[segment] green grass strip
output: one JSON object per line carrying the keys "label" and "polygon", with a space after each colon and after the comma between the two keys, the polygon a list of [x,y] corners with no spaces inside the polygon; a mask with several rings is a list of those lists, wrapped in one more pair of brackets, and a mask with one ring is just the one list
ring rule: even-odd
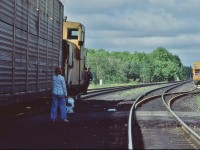
{"label": "green grass strip", "polygon": [[197,102],[198,111],[199,110],[200,112],[200,96],[198,96],[197,99],[196,103]]}

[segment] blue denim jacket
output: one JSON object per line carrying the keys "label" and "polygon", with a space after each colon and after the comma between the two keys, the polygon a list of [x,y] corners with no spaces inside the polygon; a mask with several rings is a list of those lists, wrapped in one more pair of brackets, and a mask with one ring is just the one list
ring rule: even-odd
{"label": "blue denim jacket", "polygon": [[62,96],[67,96],[67,90],[65,80],[63,76],[60,75],[56,76],[56,75],[52,77],[52,94]]}

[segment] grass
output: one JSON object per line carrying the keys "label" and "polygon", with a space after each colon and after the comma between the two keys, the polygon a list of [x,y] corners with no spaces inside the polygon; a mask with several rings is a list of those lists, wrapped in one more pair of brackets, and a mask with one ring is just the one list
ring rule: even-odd
{"label": "grass", "polygon": [[141,94],[150,90],[160,87],[160,85],[153,85],[155,86],[150,86],[137,88],[126,91],[120,94],[121,96],[126,97],[132,96],[134,94],[138,94],[136,95]]}
{"label": "grass", "polygon": [[[142,93],[146,91],[150,91],[149,90],[157,88],[161,86],[162,85],[153,85],[155,86],[150,86],[137,88],[128,90],[129,91],[125,91],[121,93],[120,92],[120,96],[118,93],[113,94],[113,99],[116,95],[116,98],[123,97],[128,97],[134,95],[132,94],[137,94],[137,95]],[[122,86],[131,85],[135,85],[139,83],[135,82],[131,82],[133,83],[123,84],[106,84],[100,85],[90,84],[89,89],[101,88],[108,87]]]}
{"label": "grass", "polygon": [[[101,84],[103,85],[98,84],[94,84],[94,82],[90,82],[90,84],[88,88],[88,89],[103,88],[109,87],[122,86],[134,85],[141,84],[139,82],[135,81],[130,81],[129,83],[125,83],[119,84],[118,83],[114,84]],[[167,82],[162,82],[165,83]],[[160,83],[162,83],[161,81]]]}
{"label": "grass", "polygon": [[99,85],[101,84],[94,84],[92,81],[91,84],[90,84],[88,89],[102,88],[109,87],[121,86],[134,85],[139,84],[136,82],[127,83],[125,84],[126,83],[120,84],[105,84]]}
{"label": "grass", "polygon": [[198,96],[197,99],[196,103],[197,102],[198,111],[199,109],[200,111],[200,96]]}
{"label": "grass", "polygon": [[155,86],[150,86],[137,88],[129,90],[130,91],[126,91],[121,95],[125,96],[128,96],[133,94],[134,93],[143,93],[143,92],[151,90],[159,87],[161,85],[153,85]]}

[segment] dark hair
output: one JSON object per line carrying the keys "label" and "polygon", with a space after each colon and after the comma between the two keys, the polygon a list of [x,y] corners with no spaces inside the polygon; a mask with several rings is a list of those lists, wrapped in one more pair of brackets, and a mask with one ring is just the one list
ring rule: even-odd
{"label": "dark hair", "polygon": [[56,67],[55,72],[56,75],[60,75],[62,71],[61,67]]}

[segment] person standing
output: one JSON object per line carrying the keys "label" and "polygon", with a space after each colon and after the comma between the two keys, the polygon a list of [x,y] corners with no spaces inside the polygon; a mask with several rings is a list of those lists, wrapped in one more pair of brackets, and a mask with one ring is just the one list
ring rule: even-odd
{"label": "person standing", "polygon": [[87,95],[87,91],[91,80],[92,82],[93,79],[93,75],[89,66],[87,73],[86,87],[86,90],[85,91]]}
{"label": "person standing", "polygon": [[87,69],[88,68],[84,67],[82,73],[83,87],[83,94],[87,94],[87,79],[88,77],[87,73]]}
{"label": "person standing", "polygon": [[60,107],[61,119],[65,122],[70,122],[67,120],[66,103],[67,93],[67,89],[64,77],[61,75],[62,71],[61,67],[56,67],[55,71],[55,75],[52,78],[52,100],[51,115],[51,119],[54,123],[56,121],[57,117],[57,112],[58,104]]}
{"label": "person standing", "polygon": [[88,75],[89,81],[92,81],[93,79],[93,75],[91,71],[91,68],[89,66],[88,71]]}

